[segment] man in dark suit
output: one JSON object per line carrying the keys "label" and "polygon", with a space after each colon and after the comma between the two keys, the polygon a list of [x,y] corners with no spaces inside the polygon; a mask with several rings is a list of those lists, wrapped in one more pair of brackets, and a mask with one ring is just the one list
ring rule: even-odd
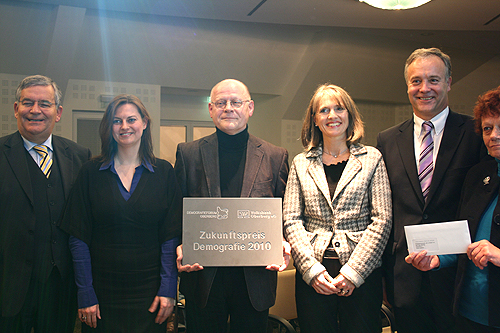
{"label": "man in dark suit", "polygon": [[[427,223],[453,221],[456,217],[462,185],[467,171],[481,159],[486,153],[480,137],[474,133],[474,125],[471,117],[452,112],[448,106],[448,92],[451,88],[451,62],[449,57],[437,48],[415,50],[406,61],[405,70],[405,79],[407,83],[409,100],[413,108],[413,118],[379,133],[377,147],[383,154],[391,185],[393,201],[393,232],[387,246],[384,258],[384,266],[386,270],[386,287],[388,299],[394,309],[398,332],[453,332],[452,299],[455,272],[454,268],[446,268],[436,271],[422,272],[405,262],[405,257],[409,254],[403,226]],[[425,141],[430,134],[430,142]]]}
{"label": "man in dark suit", "polygon": [[14,109],[18,127],[18,131],[13,134],[0,138],[0,300],[1,307],[0,331],[30,333],[33,327],[35,332],[73,332],[76,316],[76,292],[72,270],[72,263],[68,243],[68,236],[59,229],[56,224],[71,186],[82,164],[91,157],[90,151],[64,138],[52,135],[53,126],[60,120],[62,112],[61,99],[63,95],[53,80],[44,76],[36,75],[24,78],[17,89]]}
{"label": "man in dark suit", "polygon": [[[247,127],[248,118],[254,113],[254,105],[247,87],[240,81],[229,79],[218,83],[211,91],[211,102],[208,104],[210,115],[216,127],[216,133],[193,142],[179,144],[177,149],[175,171],[184,197],[283,197],[289,168],[287,151],[249,134]],[[277,275],[275,270],[287,268],[289,250],[289,246],[285,241],[284,246],[288,245],[284,258],[285,264],[280,267],[276,265],[265,267],[203,267],[198,264],[187,263],[182,265],[182,245],[178,247],[178,267],[181,272],[181,292],[186,296],[187,327],[190,332],[226,332],[228,317],[233,331],[258,333],[266,331],[268,309],[275,303]]]}

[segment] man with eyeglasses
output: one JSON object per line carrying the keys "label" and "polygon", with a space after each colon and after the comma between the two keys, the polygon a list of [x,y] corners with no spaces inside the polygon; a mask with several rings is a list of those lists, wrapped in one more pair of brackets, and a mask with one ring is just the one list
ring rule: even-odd
{"label": "man with eyeglasses", "polygon": [[[217,83],[211,91],[211,101],[208,105],[210,115],[216,127],[216,133],[193,142],[179,144],[177,149],[175,169],[184,197],[283,197],[289,168],[287,151],[249,134],[247,123],[254,111],[254,102],[251,98],[248,88],[240,81],[229,79]],[[196,263],[182,265],[182,244],[177,249],[178,270],[182,272],[180,290],[186,296],[187,329],[191,332],[210,332],[219,333],[227,331],[228,316],[230,320],[231,332],[266,332],[268,311],[275,301],[277,277],[276,271],[286,269],[290,250],[284,242],[284,262],[282,266],[272,265],[265,267],[203,267]]]}
{"label": "man with eyeglasses", "polygon": [[63,94],[53,80],[44,76],[36,75],[24,78],[17,88],[14,106],[14,114],[17,120],[18,132],[0,138],[0,303],[1,309],[0,332],[17,332],[30,333],[33,327],[34,332],[73,332],[77,310],[76,301],[76,288],[73,277],[71,256],[68,247],[68,236],[56,226],[65,200],[82,164],[91,157],[90,150],[82,147],[71,141],[52,134],[55,123],[60,120],[62,112],[61,99]]}

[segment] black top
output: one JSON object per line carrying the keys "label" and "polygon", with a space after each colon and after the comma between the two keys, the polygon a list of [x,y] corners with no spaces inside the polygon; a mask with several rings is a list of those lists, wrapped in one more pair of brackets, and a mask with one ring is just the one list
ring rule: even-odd
{"label": "black top", "polygon": [[135,190],[128,201],[123,198],[111,169],[99,170],[102,163],[94,160],[84,164],[70,194],[61,224],[62,229],[85,242],[89,247],[92,259],[93,284],[101,303],[118,302],[123,299],[146,298],[154,299],[160,283],[160,262],[161,244],[165,241],[181,234],[182,198],[172,166],[166,161],[157,158],[153,173],[145,169]]}
{"label": "black top", "polygon": [[234,135],[229,135],[218,129],[216,130],[218,141],[219,161],[220,179],[221,197],[240,197],[243,180],[246,159],[247,145],[249,136],[247,127],[241,132]]}
{"label": "black top", "polygon": [[347,160],[344,161],[337,164],[333,164],[329,165],[323,164],[328,184],[329,187],[330,197],[332,200],[334,195],[336,187],[339,181],[343,171],[344,170],[347,163]]}

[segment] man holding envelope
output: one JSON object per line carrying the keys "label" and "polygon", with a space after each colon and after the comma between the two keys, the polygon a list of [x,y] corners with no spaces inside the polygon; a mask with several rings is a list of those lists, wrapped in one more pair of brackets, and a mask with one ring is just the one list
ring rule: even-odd
{"label": "man holding envelope", "polygon": [[474,112],[476,123],[476,131],[482,135],[486,147],[489,153],[496,160],[486,160],[472,168],[467,175],[463,186],[459,217],[467,219],[472,237],[474,242],[465,249],[467,255],[427,255],[428,251],[414,252],[407,256],[406,261],[422,271],[426,271],[453,266],[457,266],[457,280],[455,285],[454,306],[454,312],[458,317],[457,330],[461,332],[500,332],[500,287],[499,283],[500,279],[500,203],[499,199],[500,181],[500,86],[479,97]]}
{"label": "man holding envelope", "polygon": [[406,61],[405,74],[408,96],[413,109],[413,118],[380,133],[377,142],[377,147],[383,154],[391,186],[393,201],[393,232],[387,246],[383,261],[386,272],[386,287],[388,299],[394,310],[398,333],[415,332],[453,332],[452,299],[455,274],[454,268],[448,268],[437,271],[421,272],[404,261],[409,252],[405,237],[404,226],[447,221],[453,221],[456,217],[461,188],[467,171],[484,156],[481,139],[474,133],[473,122],[470,117],[453,112],[448,105],[448,92],[451,88],[451,62],[450,57],[437,48],[415,50]]}
{"label": "man holding envelope", "polygon": [[[176,156],[175,171],[184,197],[244,197],[251,198],[274,197],[283,197],[289,168],[287,151],[249,134],[247,124],[254,111],[254,102],[251,98],[248,88],[240,81],[229,79],[220,82],[213,87],[211,93],[211,101],[208,105],[210,115],[216,127],[216,133],[193,142],[179,144]],[[268,310],[275,302],[277,275],[276,270],[286,268],[290,251],[284,249],[284,262],[281,267],[276,264],[265,267],[203,267],[197,263],[182,263],[182,244],[178,248],[177,266],[182,275],[180,289],[186,298],[187,329],[191,332],[226,332],[229,316],[231,327],[236,326],[239,332],[266,332],[267,324]]]}

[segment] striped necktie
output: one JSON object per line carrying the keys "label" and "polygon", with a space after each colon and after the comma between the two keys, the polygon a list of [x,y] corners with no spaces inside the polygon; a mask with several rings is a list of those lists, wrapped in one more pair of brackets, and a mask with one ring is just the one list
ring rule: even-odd
{"label": "striped necktie", "polygon": [[48,151],[48,147],[44,145],[37,145],[32,148],[40,155],[41,159],[40,164],[40,168],[42,171],[46,176],[48,178],[51,172],[52,162],[53,162],[50,156]]}
{"label": "striped necktie", "polygon": [[434,126],[431,121],[426,121],[422,124],[423,136],[420,147],[420,151],[418,175],[421,186],[422,192],[425,200],[429,192],[430,187],[432,178],[433,170],[433,152],[434,144],[433,139],[431,133]]}

